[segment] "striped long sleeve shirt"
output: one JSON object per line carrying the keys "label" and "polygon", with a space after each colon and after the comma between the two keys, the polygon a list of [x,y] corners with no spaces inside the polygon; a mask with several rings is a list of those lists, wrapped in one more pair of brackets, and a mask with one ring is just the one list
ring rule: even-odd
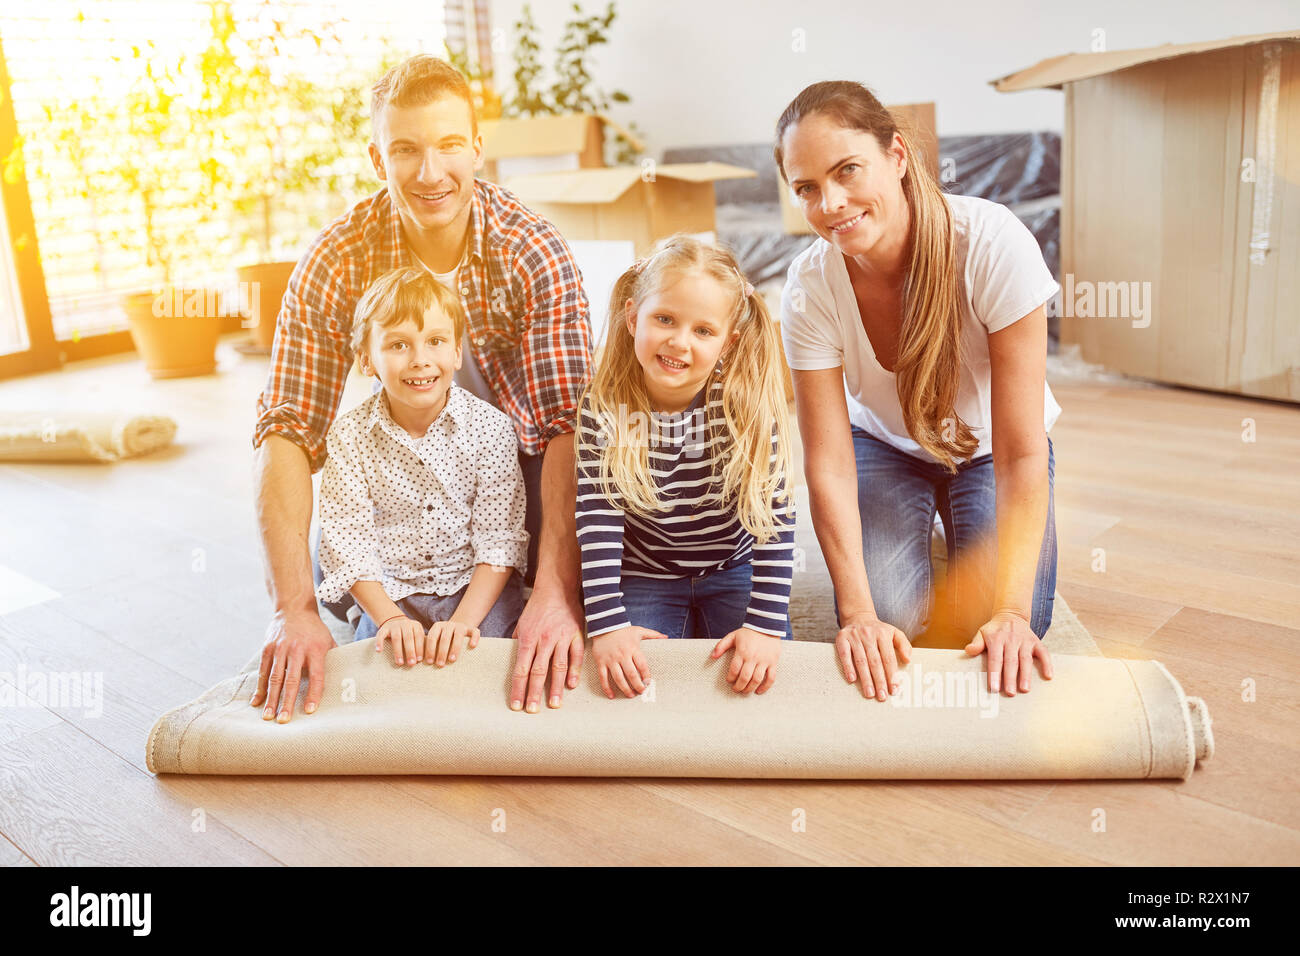
{"label": "striped long sleeve shirt", "polygon": [[[636,423],[599,423],[586,403],[581,406],[577,436],[578,476],[576,519],[588,636],[594,637],[636,623],[629,620],[620,587],[621,575],[668,579],[698,576],[752,561],[751,595],[743,626],[781,638],[786,632],[793,560],[794,502],[779,500],[786,490],[785,477],[771,505],[782,531],[762,545],[742,526],[733,502],[725,508],[714,476],[720,473],[729,448],[709,438],[725,429],[722,405],[722,383],[716,380],[698,395],[690,409],[678,415],[652,415],[640,432],[649,443],[649,465],[661,499],[670,507],[648,518],[623,509],[617,501],[603,493],[599,481],[600,448],[617,433],[637,439]],[[769,467],[775,461],[775,431]]]}

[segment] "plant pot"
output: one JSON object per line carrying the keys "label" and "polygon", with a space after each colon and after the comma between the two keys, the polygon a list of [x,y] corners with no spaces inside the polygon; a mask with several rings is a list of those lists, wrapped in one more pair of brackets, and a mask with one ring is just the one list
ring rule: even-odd
{"label": "plant pot", "polygon": [[206,289],[201,296],[184,289],[178,297],[171,287],[165,287],[160,294],[144,293],[129,295],[123,300],[131,335],[150,375],[157,379],[212,374],[216,369],[216,345],[225,320],[219,294]]}
{"label": "plant pot", "polygon": [[239,282],[249,284],[248,300],[252,310],[251,318],[254,323],[252,345],[269,355],[273,343],[277,318],[290,276],[297,265],[296,261],[262,263],[238,268],[236,272]]}

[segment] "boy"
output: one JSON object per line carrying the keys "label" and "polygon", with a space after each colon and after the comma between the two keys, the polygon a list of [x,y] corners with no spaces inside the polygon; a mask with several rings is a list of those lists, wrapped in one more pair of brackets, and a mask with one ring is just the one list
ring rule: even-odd
{"label": "boy", "polygon": [[381,276],[357,302],[351,344],[363,374],[377,377],[383,388],[335,422],[328,434],[321,490],[320,601],[336,601],[349,592],[364,612],[356,626],[356,640],[376,637],[376,651],[392,640],[395,664],[452,663],[465,646],[476,647],[480,633],[509,638],[522,610],[521,574],[527,562],[526,497],[513,426],[506,414],[452,383],[461,364],[466,316],[458,297],[422,268],[402,268]]}

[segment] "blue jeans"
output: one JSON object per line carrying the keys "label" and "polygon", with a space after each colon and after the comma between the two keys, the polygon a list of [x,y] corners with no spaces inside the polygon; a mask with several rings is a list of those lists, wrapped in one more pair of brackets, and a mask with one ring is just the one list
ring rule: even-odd
{"label": "blue jeans", "polygon": [[[515,626],[523,609],[522,593],[519,574],[516,570],[509,579],[501,594],[479,626],[480,634],[485,637],[513,638]],[[432,594],[417,593],[409,595],[395,602],[401,611],[427,630],[435,622],[447,620],[455,611],[468,588],[468,584],[454,594],[444,597]],[[378,631],[378,623],[363,611],[355,629],[355,640],[359,641],[374,637]]]}
{"label": "blue jeans", "polygon": [[[620,583],[624,607],[632,624],[657,631],[671,638],[696,638],[717,641],[743,625],[751,594],[751,564],[747,561],[727,569],[713,571],[700,576],[669,579],[650,578],[624,574]],[[787,614],[785,640],[793,639]]]}
{"label": "blue jeans", "polygon": [[[879,619],[900,628],[911,640],[924,630],[931,617],[933,574],[931,563],[931,534],[936,512],[943,522],[948,558],[948,607],[934,609],[959,632],[970,636],[992,616],[996,570],[996,488],[992,455],[984,455],[959,465],[952,475],[943,466],[910,455],[852,426],[855,453],[864,560],[872,599]],[[1030,624],[1034,633],[1041,639],[1051,624],[1056,583],[1057,547],[1054,513],[1054,452],[1049,438],[1048,482],[1049,504],[1034,583]]]}

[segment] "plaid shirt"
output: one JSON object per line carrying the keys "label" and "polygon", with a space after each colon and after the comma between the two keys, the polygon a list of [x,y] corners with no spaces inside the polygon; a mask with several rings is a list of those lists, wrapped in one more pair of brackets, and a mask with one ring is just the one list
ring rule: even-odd
{"label": "plaid shirt", "polygon": [[[554,436],[575,431],[580,394],[590,378],[591,332],[588,301],[569,247],[556,228],[499,186],[477,179],[472,200],[466,260],[456,276],[474,354],[465,361],[477,360],[503,411],[510,417],[522,452],[540,455]],[[269,434],[278,434],[305,448],[313,473],[325,465],[327,432],[337,412],[353,355],[350,343],[355,306],[367,287],[384,272],[414,263],[386,186],[325,228],[299,262],[292,275],[278,317],[268,381],[258,400],[253,445],[257,449]]]}

